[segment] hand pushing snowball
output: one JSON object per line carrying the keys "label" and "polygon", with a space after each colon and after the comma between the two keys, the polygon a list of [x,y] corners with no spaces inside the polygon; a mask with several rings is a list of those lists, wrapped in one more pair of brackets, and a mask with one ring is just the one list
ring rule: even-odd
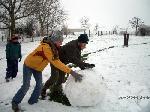
{"label": "hand pushing snowball", "polygon": [[101,102],[104,98],[105,92],[105,85],[101,78],[98,74],[99,73],[97,73],[92,70],[85,70],[83,71],[79,71],[78,73],[83,75],[83,78],[81,82],[75,82],[74,78],[70,75],[67,81],[65,86],[64,91],[72,106],[94,106]]}

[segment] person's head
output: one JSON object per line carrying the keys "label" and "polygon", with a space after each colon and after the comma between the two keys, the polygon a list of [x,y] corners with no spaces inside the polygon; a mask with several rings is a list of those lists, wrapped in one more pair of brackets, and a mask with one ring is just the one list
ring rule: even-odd
{"label": "person's head", "polygon": [[18,42],[19,37],[16,35],[12,35],[11,40],[13,42]]}
{"label": "person's head", "polygon": [[53,31],[50,37],[51,41],[58,47],[60,47],[62,45],[63,39],[63,33],[60,31]]}
{"label": "person's head", "polygon": [[45,42],[51,41],[52,42],[58,47],[60,47],[62,45],[63,39],[63,33],[60,31],[53,31],[51,35],[52,36],[46,37],[44,37],[43,40]]}
{"label": "person's head", "polygon": [[87,45],[89,40],[87,34],[80,34],[80,36],[78,38],[78,44],[82,51],[84,48],[86,48],[86,43]]}

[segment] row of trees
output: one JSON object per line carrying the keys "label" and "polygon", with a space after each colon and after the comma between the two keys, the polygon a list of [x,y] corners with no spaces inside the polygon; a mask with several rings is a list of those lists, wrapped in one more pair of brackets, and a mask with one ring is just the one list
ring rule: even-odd
{"label": "row of trees", "polygon": [[[0,28],[1,29],[7,29],[9,30],[10,36],[15,33],[19,31],[22,31],[26,30],[32,31],[33,28],[34,30],[34,26],[37,22],[40,26],[40,34],[43,36],[46,30],[47,31],[55,28],[58,26],[63,24],[63,22],[66,18],[66,14],[63,8],[61,7],[60,0],[0,0],[0,23],[2,24]],[[29,31],[25,31],[27,32]]]}
{"label": "row of trees", "polygon": [[[66,19],[67,15],[62,7],[61,8],[60,0],[0,0],[0,21],[1,25],[0,29],[8,29],[9,31],[10,36],[13,34],[17,32],[22,33],[24,32],[29,35],[32,35],[34,29],[39,25],[40,31],[40,35],[43,36],[46,32],[48,35],[48,31],[53,29],[64,23],[62,22]],[[137,17],[133,17],[129,22],[133,28],[135,28],[136,33],[138,29],[144,23],[141,19]],[[90,26],[88,17],[84,17],[80,19],[81,27],[84,29],[89,29]],[[94,28],[95,32],[97,32],[99,28],[99,26],[97,23]],[[118,26],[114,26],[113,31],[114,33],[118,31],[117,30]],[[37,24],[38,22],[38,25],[34,25]]]}
{"label": "row of trees", "polygon": [[[144,25],[144,24],[143,20],[137,17],[133,17],[130,21],[129,19],[129,23],[134,30],[135,28],[135,33],[137,33],[139,28],[143,25]],[[85,29],[89,29],[90,25],[89,22],[89,18],[87,17],[82,17],[80,21],[81,24],[81,28]],[[119,29],[119,26],[117,25],[113,27],[112,30],[113,34],[116,34],[118,29]],[[97,23],[94,27],[94,31],[97,32],[98,32],[99,26]],[[123,28],[127,30],[129,28]]]}

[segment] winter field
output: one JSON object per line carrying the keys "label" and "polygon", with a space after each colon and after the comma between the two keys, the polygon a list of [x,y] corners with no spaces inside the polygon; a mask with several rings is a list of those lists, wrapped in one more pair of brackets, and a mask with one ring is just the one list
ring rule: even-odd
{"label": "winter field", "polygon": [[[24,109],[28,112],[150,112],[150,49],[150,37],[142,37],[130,36],[129,41],[129,47],[123,47],[123,36],[118,36],[114,35],[112,36],[106,35],[108,36],[90,37],[90,41],[86,49],[82,53],[84,54],[89,53],[88,57],[86,62],[93,63],[97,66],[91,70],[94,74],[90,74],[93,78],[95,74],[100,76],[99,77],[107,86],[101,91],[105,91],[105,95],[102,101],[98,104],[94,106],[90,107],[80,107],[66,106],[59,103],[54,102],[47,100],[39,100],[38,104],[30,105],[27,102],[30,96],[35,85],[35,82],[32,76],[31,81],[31,86],[27,94],[21,104],[22,109]],[[6,65],[5,52],[5,42],[0,42],[0,112],[12,112],[11,107],[11,100],[12,98],[21,86],[22,82],[22,68],[24,61],[25,57],[38,45],[40,41],[36,41],[34,42],[30,42],[22,43],[22,53],[23,57],[21,62],[19,64],[19,71],[17,77],[8,83],[5,82]],[[43,83],[49,78],[50,74],[50,68],[48,65],[43,72]],[[72,36],[65,38],[64,43],[77,38],[77,36]],[[96,91],[97,88],[93,88],[92,91]],[[86,99],[90,99],[90,97],[84,99],[86,103]],[[79,68],[73,68],[77,70]],[[79,100],[75,102],[80,102]],[[85,93],[84,92],[83,97]],[[82,85],[85,86],[87,85]]]}

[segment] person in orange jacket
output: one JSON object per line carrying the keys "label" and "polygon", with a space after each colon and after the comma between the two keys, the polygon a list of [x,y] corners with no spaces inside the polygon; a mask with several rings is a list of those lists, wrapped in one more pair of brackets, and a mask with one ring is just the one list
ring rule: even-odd
{"label": "person in orange jacket", "polygon": [[18,104],[21,103],[22,100],[26,94],[29,88],[32,74],[33,74],[34,77],[36,82],[36,85],[30,98],[28,101],[28,103],[32,105],[33,104],[38,102],[38,99],[40,95],[42,87],[42,72],[46,66],[50,63],[51,64],[55,67],[66,73],[68,73],[72,75],[75,79],[75,81],[79,81],[79,83],[82,79],[82,75],[75,72],[74,71],[59,60],[59,57],[57,48],[61,45],[63,40],[63,36],[62,32],[58,31],[54,31],[50,37],[44,38],[42,42],[40,44],[33,52],[28,55],[24,62],[23,69],[23,84],[16,94],[15,95],[12,100],[12,108],[14,111],[18,111],[19,109],[19,108]]}

